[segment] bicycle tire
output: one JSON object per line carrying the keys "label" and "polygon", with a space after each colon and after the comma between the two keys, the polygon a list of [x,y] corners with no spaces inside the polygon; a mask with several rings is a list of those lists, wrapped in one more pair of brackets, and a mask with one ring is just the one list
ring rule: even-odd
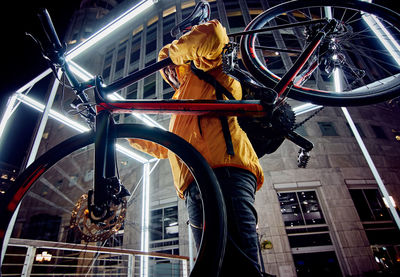
{"label": "bicycle tire", "polygon": [[[367,70],[366,66],[359,71],[352,68],[345,70],[351,70],[356,76],[350,77],[356,79],[360,77],[355,73],[370,75],[361,80],[356,81],[364,83],[358,88],[353,90],[349,81],[345,82],[348,91],[338,92],[321,89],[312,86],[308,87],[297,85],[291,87],[288,97],[302,101],[307,101],[318,105],[339,106],[356,106],[373,104],[394,98],[400,95],[400,74],[399,65],[395,64],[390,58],[377,61],[375,56],[364,55],[366,63],[375,64],[381,68],[370,70],[381,70],[383,75],[388,75],[375,80],[370,80],[374,75]],[[315,19],[316,8],[328,6],[332,8],[331,12],[340,15],[345,19],[349,18],[350,12],[359,19],[367,13],[377,17],[384,26],[394,32],[393,37],[396,41],[400,41],[400,15],[389,9],[372,3],[348,0],[308,0],[306,1],[292,1],[272,7],[259,15],[246,27],[246,31],[257,30],[271,23],[276,24],[289,17],[297,12],[297,16],[308,16],[304,11],[308,10],[310,15]],[[274,87],[281,77],[270,70],[268,61],[265,65],[257,53],[255,42],[259,35],[257,33],[242,36],[240,44],[243,62],[248,71],[259,81],[268,87]],[[347,51],[345,55],[360,55],[354,51],[369,53],[375,53],[376,49],[361,49],[361,44],[357,45],[355,38],[349,37],[337,43]],[[351,28],[359,28],[365,23],[357,22],[354,18],[348,22],[343,22],[343,26],[354,24]],[[347,59],[351,56],[345,56],[345,63],[354,64],[353,60]],[[346,32],[354,31],[354,36],[356,29],[347,28]],[[288,30],[286,34],[281,33],[281,38],[288,35]],[[381,45],[375,44],[379,49],[383,49]],[[354,49],[347,48],[351,45],[355,46]],[[383,58],[387,53],[381,54]],[[295,33],[299,38],[299,32]],[[282,57],[280,63],[284,62]],[[319,9],[322,15],[322,9]]]}
{"label": "bicycle tire", "polygon": [[[160,129],[149,127],[139,124],[118,124],[115,128],[115,138],[137,138],[155,142],[167,148],[176,154],[185,163],[192,173],[199,187],[202,196],[204,215],[204,226],[208,226],[203,231],[202,243],[197,255],[196,261],[190,275],[195,277],[204,276],[217,276],[222,263],[226,242],[226,214],[224,201],[216,177],[207,162],[197,150],[187,142],[175,134]],[[4,235],[10,220],[15,210],[20,202],[30,189],[33,184],[49,169],[64,157],[77,150],[94,143],[95,138],[94,133],[84,133],[73,137],[63,142],[51,149],[40,157],[19,176],[13,185],[5,194],[0,204],[0,246],[3,247],[3,243]]]}

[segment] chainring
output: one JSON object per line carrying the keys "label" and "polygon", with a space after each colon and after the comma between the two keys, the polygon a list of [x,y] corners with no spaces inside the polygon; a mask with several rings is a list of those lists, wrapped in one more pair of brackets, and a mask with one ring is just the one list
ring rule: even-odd
{"label": "chainring", "polygon": [[121,199],[120,205],[111,204],[110,208],[110,216],[100,222],[94,222],[90,219],[88,205],[88,194],[83,194],[76,203],[74,208],[71,214],[70,227],[76,231],[80,234],[81,239],[87,242],[91,242],[104,241],[119,231],[122,226],[125,219],[126,215],[127,202],[125,198]]}

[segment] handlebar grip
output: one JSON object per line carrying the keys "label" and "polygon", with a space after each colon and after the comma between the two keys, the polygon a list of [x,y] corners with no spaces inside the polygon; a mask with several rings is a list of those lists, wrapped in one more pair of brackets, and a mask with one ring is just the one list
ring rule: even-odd
{"label": "handlebar grip", "polygon": [[42,25],[45,33],[50,42],[54,45],[55,49],[55,50],[59,50],[63,48],[63,47],[54,27],[53,23],[47,10],[43,8],[39,11],[38,15]]}

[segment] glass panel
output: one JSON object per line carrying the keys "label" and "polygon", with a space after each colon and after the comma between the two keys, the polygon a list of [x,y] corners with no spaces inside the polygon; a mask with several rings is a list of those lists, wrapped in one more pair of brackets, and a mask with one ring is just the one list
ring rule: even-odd
{"label": "glass panel", "polygon": [[371,127],[373,130],[376,136],[376,138],[387,139],[387,137],[385,133],[382,128],[383,127],[372,125],[371,126]]}
{"label": "glass panel", "polygon": [[323,136],[338,136],[338,135],[332,122],[318,122],[318,124],[322,133]]}
{"label": "glass panel", "polygon": [[302,254],[294,254],[293,256],[295,264],[297,276],[300,277],[318,276],[331,277],[338,277],[343,276],[341,272],[340,268],[335,252],[331,251],[329,252],[310,253]]}
{"label": "glass panel", "polygon": [[365,195],[370,206],[373,214],[375,218],[375,220],[391,220],[391,218],[388,212],[388,210],[385,206],[382,198],[378,190],[372,189],[367,189],[365,190],[364,191]]}
{"label": "glass panel", "polygon": [[157,209],[159,210],[155,210],[151,211],[150,231],[150,239],[151,241],[156,240],[161,240],[163,239],[162,234],[163,236],[163,230],[162,225],[163,221],[162,216],[162,209]]}
{"label": "glass panel", "polygon": [[297,199],[296,194],[295,192],[291,192],[289,193],[278,193],[278,198],[280,203],[283,220],[285,224],[285,226],[291,226],[304,225],[304,221],[301,214],[300,206]]}
{"label": "glass panel", "polygon": [[361,221],[372,221],[375,219],[374,218],[371,211],[369,207],[366,199],[361,189],[353,189],[349,190],[349,191]]}
{"label": "glass panel", "polygon": [[298,192],[298,196],[306,223],[307,225],[314,224],[323,224],[326,222],[325,221],[322,214],[315,191],[307,191],[305,192]]}
{"label": "glass panel", "polygon": [[165,208],[164,211],[164,223],[165,227],[164,236],[165,239],[170,238],[178,237],[178,216],[177,207],[176,206],[174,207]]}
{"label": "glass panel", "polygon": [[305,247],[316,246],[328,245],[332,245],[332,242],[329,233],[325,233],[321,234],[316,234],[304,235],[288,236],[289,242],[291,248]]}

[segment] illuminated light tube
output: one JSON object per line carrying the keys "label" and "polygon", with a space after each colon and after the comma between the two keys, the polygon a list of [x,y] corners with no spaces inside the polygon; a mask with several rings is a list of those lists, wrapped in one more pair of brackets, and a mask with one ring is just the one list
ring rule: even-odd
{"label": "illuminated light tube", "polygon": [[145,0],[147,1],[142,1],[133,7],[113,21],[98,31],[83,42],[71,50],[66,53],[66,59],[70,60],[77,56],[94,45],[113,32],[128,22],[136,16],[147,9],[152,6],[155,1],[153,0]]}
{"label": "illuminated light tube", "polygon": [[13,108],[17,99],[17,95],[15,94],[13,94],[8,100],[7,106],[0,124],[0,139],[4,131],[6,125],[13,112]]}
{"label": "illuminated light tube", "polygon": [[[69,61],[71,71],[79,77],[84,81],[87,81],[94,77],[94,76],[76,63],[72,61]],[[157,122],[147,115],[144,114],[132,113],[133,115],[142,121],[147,125],[153,127],[157,127],[162,129],[165,130],[165,128]],[[108,99],[116,101],[121,100],[127,100],[115,91],[114,93],[107,95]]]}
{"label": "illuminated light tube", "polygon": [[[364,20],[375,34],[381,42],[389,52],[398,64],[400,65],[400,46],[390,33],[377,17],[373,15],[364,15],[366,14],[362,15],[362,16]],[[362,0],[362,1],[370,3],[372,3],[372,0]]]}
{"label": "illuminated light tube", "polygon": [[371,15],[364,15],[362,16],[364,20],[375,34],[378,38],[379,40],[385,47],[392,56],[397,63],[399,66],[400,64],[400,54],[399,56],[400,47],[394,39],[393,37],[383,25],[375,16]]}
{"label": "illuminated light tube", "polygon": [[[143,165],[143,174],[142,209],[142,216],[141,239],[141,251],[145,252],[149,251],[149,219],[150,187],[150,166],[148,162]],[[141,255],[141,272],[140,277],[147,277],[149,272],[149,257],[146,255]]]}
{"label": "illuminated light tube", "polygon": [[341,77],[340,73],[340,69],[337,67],[335,67],[334,70],[334,81],[335,91],[338,92],[342,92]]}
{"label": "illuminated light tube", "polygon": [[146,163],[149,161],[146,159],[127,148],[120,145],[121,144],[116,144],[116,149],[120,152],[131,158],[132,158],[142,163]]}
{"label": "illuminated light tube", "polygon": [[[394,208],[395,206],[396,208],[396,204],[392,196],[389,196],[390,201]],[[382,197],[383,200],[386,207],[389,208],[389,206],[388,202],[385,197]]]}
{"label": "illuminated light tube", "polygon": [[76,63],[74,61],[70,60],[68,63],[70,69],[76,76],[80,78],[84,81],[88,81],[94,77],[95,76],[88,72],[86,70]]}
{"label": "illuminated light tube", "polygon": [[299,115],[312,111],[317,109],[322,108],[322,106],[309,103],[307,103],[293,108],[293,110],[296,116]]}
{"label": "illuminated light tube", "polygon": [[[65,116],[60,113],[53,110],[50,110],[49,116],[54,119],[68,126],[81,133],[85,132],[90,131],[90,128],[76,122]],[[42,113],[45,107],[45,106],[37,101],[25,95],[17,95],[17,99],[29,106]],[[146,163],[150,161],[149,160],[122,146],[117,143],[116,148],[120,153],[125,155],[142,163]]]}

